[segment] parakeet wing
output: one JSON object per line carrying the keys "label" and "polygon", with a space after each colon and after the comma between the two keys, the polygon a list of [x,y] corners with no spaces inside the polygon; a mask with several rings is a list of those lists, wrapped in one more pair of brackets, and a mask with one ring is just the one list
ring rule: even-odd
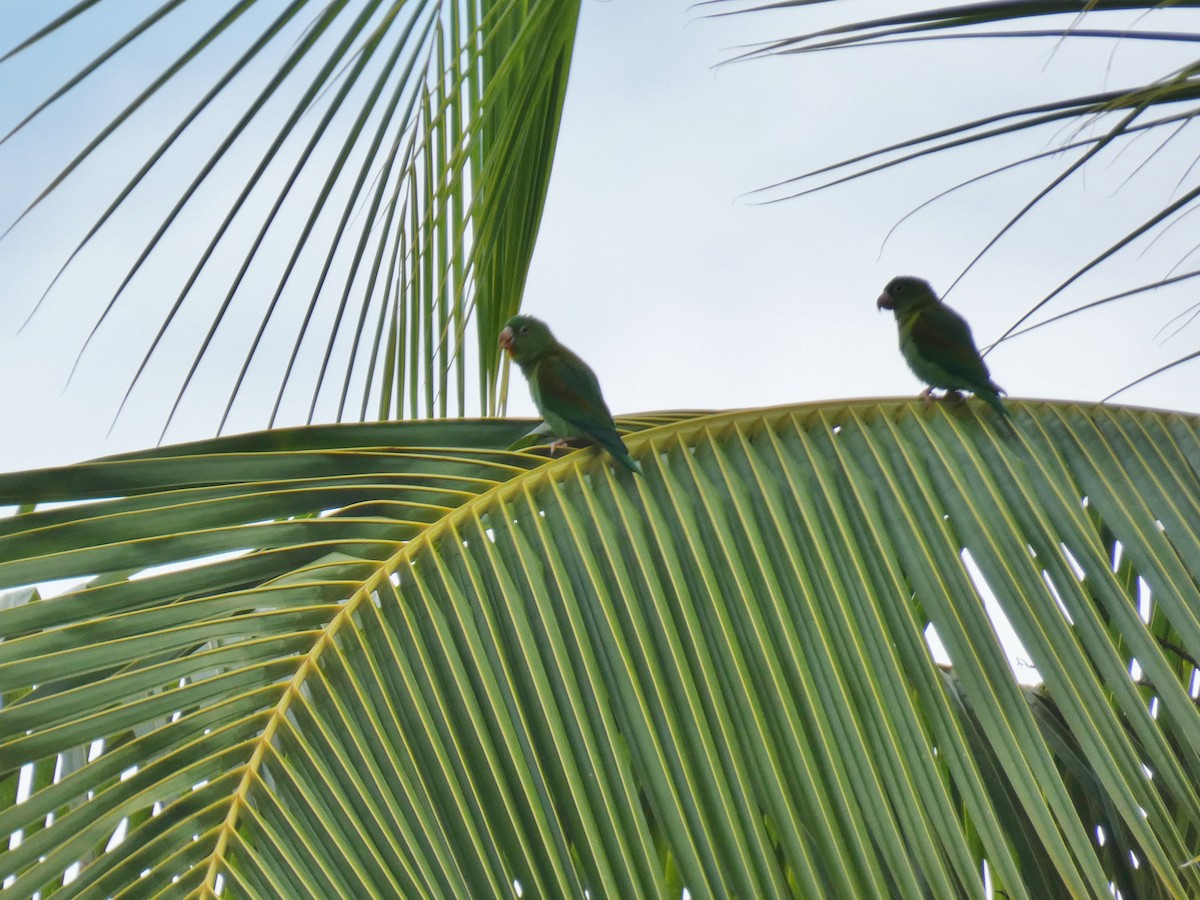
{"label": "parakeet wing", "polygon": [[933,309],[923,310],[913,323],[909,336],[921,356],[939,366],[960,381],[963,386],[986,386],[991,384],[988,370],[976,347],[969,327],[965,320],[952,310],[941,305]]}
{"label": "parakeet wing", "polygon": [[599,430],[615,430],[611,415],[603,399],[598,381],[591,368],[572,352],[563,348],[546,355],[538,364],[536,374],[536,388],[544,416],[559,418],[569,423],[574,430],[560,437],[590,436]]}
{"label": "parakeet wing", "polygon": [[548,425],[562,438],[582,437],[601,445],[627,468],[636,473],[642,474],[641,464],[632,457],[617,431],[611,415],[603,399],[597,378],[590,368],[572,352],[560,347],[540,358],[531,384],[537,405]]}

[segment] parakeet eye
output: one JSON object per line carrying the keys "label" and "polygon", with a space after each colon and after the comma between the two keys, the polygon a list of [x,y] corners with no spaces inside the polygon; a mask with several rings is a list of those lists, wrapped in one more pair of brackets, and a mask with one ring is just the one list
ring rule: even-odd
{"label": "parakeet eye", "polygon": [[522,326],[520,329],[520,333],[523,334],[527,334],[529,331],[529,326]]}

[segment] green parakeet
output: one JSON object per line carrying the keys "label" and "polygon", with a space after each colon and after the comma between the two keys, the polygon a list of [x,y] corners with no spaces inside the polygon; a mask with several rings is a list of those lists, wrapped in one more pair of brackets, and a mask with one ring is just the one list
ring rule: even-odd
{"label": "green parakeet", "polygon": [[889,282],[877,300],[877,308],[893,310],[898,324],[900,349],[911,370],[928,386],[920,396],[927,401],[931,388],[942,388],[949,392],[968,391],[983,399],[1004,416],[1010,415],[1001,399],[1002,389],[991,380],[989,371],[976,346],[967,322],[939,299],[928,282],[912,276],[899,276]]}
{"label": "green parakeet", "polygon": [[556,340],[545,323],[533,317],[518,315],[510,319],[500,334],[499,343],[519,366],[527,379],[535,405],[549,427],[560,440],[551,444],[552,450],[573,438],[583,439],[602,446],[629,470],[641,474],[642,467],[630,454],[617,431],[593,370],[579,357]]}

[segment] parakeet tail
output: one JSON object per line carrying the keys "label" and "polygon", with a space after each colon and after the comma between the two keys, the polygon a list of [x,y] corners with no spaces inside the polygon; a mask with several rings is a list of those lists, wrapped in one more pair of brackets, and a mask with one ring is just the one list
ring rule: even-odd
{"label": "parakeet tail", "polygon": [[602,446],[616,459],[629,470],[638,474],[644,474],[640,463],[632,457],[618,434],[614,431],[589,435],[594,441]]}
{"label": "parakeet tail", "polygon": [[977,396],[984,400],[1001,415],[1007,418],[1011,418],[1011,413],[1001,399],[999,393],[998,389],[987,388],[976,392]]}

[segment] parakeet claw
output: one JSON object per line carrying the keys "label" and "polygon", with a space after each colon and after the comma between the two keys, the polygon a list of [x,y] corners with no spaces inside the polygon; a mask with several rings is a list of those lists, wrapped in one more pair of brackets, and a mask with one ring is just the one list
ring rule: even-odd
{"label": "parakeet claw", "polygon": [[934,399],[931,395],[932,387],[927,387],[918,395],[926,407],[930,406]]}
{"label": "parakeet claw", "polygon": [[565,448],[569,448],[569,442],[561,439],[556,439],[549,444],[549,451],[551,456],[554,456],[559,449]]}

